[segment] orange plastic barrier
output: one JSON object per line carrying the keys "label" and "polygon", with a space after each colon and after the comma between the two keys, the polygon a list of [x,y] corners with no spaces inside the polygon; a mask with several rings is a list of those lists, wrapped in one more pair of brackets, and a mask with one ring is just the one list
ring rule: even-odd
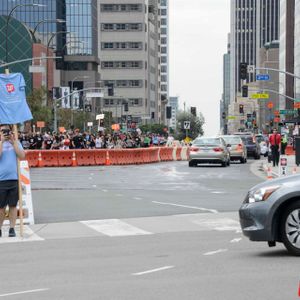
{"label": "orange plastic barrier", "polygon": [[149,152],[150,154],[150,160],[149,162],[151,163],[160,161],[159,160],[159,148],[154,148]]}
{"label": "orange plastic barrier", "polygon": [[41,153],[42,163],[44,167],[54,167],[59,166],[58,161],[58,153],[61,151],[55,150],[46,150],[44,151],[38,151]]}
{"label": "orange plastic barrier", "polygon": [[58,158],[59,167],[60,166],[72,166],[73,162],[73,150],[61,150],[63,151],[59,151]]}
{"label": "orange plastic barrier", "polygon": [[94,151],[95,155],[95,161],[96,165],[105,165],[106,157],[106,150],[104,149],[98,149]]}
{"label": "orange plastic barrier", "polygon": [[172,161],[173,159],[173,148],[171,147],[161,147],[160,150],[160,157],[161,161]]}
{"label": "orange plastic barrier", "polygon": [[39,151],[37,150],[32,150],[28,151],[25,151],[26,155],[25,161],[26,160],[27,160],[29,165],[29,167],[38,167],[38,163]]}
{"label": "orange plastic barrier", "polygon": [[287,145],[287,146],[285,150],[285,154],[288,155],[295,155],[295,149],[294,151],[292,145]]}
{"label": "orange plastic barrier", "polygon": [[181,148],[177,148],[176,153],[176,159],[177,161],[181,161],[182,159],[181,154],[182,148],[180,147]]}
{"label": "orange plastic barrier", "polygon": [[96,165],[95,158],[95,151],[91,150],[72,150],[75,151],[77,162],[78,166],[83,166]]}

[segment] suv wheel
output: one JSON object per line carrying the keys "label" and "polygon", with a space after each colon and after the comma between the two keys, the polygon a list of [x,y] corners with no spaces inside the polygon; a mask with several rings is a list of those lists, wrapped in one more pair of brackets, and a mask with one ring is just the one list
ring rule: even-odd
{"label": "suv wheel", "polygon": [[189,161],[189,167],[194,167],[195,165],[195,164],[193,161]]}
{"label": "suv wheel", "polygon": [[242,164],[246,163],[246,159],[244,157],[240,159],[240,163]]}
{"label": "suv wheel", "polygon": [[225,162],[222,162],[222,167],[226,167],[227,165],[227,161],[223,161]]}
{"label": "suv wheel", "polygon": [[282,241],[289,252],[293,254],[293,255],[300,256],[300,200],[298,200],[287,207],[282,217],[280,225],[280,232],[282,240]]}

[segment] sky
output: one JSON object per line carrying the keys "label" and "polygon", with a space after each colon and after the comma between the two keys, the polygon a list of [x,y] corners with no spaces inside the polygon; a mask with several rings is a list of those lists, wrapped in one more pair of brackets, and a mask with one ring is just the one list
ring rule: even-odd
{"label": "sky", "polygon": [[183,103],[186,102],[186,107],[197,106],[197,112],[202,112],[206,123],[204,127],[205,135],[214,135],[219,133],[219,108],[223,87],[223,54],[227,52],[227,36],[230,31],[230,0],[169,0],[169,36],[170,62],[169,66],[170,72],[170,96],[179,96],[180,109],[183,109]]}

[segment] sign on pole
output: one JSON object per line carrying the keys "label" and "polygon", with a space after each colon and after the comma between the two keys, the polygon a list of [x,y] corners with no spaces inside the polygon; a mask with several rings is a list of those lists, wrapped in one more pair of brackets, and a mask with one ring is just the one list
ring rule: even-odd
{"label": "sign on pole", "polygon": [[88,127],[92,127],[93,126],[93,122],[88,122],[87,125]]}
{"label": "sign on pole", "polygon": [[105,115],[103,114],[99,114],[97,115],[96,116],[96,120],[101,120],[105,118]]}
{"label": "sign on pole", "polygon": [[287,157],[283,156],[281,156],[280,159],[280,168],[279,166],[280,172],[280,176],[284,176],[286,175],[287,161]]}
{"label": "sign on pole", "polygon": [[234,116],[228,116],[227,119],[230,120],[235,120],[237,118]]}
{"label": "sign on pole", "polygon": [[189,130],[190,128],[190,121],[184,121],[184,129]]}
{"label": "sign on pole", "polygon": [[256,80],[261,81],[266,81],[270,80],[270,75],[268,74],[260,74],[256,75]]}
{"label": "sign on pole", "polygon": [[252,94],[251,98],[254,99],[269,99],[269,94],[265,93],[259,93],[257,94]]}
{"label": "sign on pole", "polygon": [[254,73],[255,71],[255,66],[253,65],[248,65],[247,68],[248,73]]}
{"label": "sign on pole", "polygon": [[287,115],[294,115],[296,111],[297,110],[287,109],[285,110],[280,110],[280,114]]}

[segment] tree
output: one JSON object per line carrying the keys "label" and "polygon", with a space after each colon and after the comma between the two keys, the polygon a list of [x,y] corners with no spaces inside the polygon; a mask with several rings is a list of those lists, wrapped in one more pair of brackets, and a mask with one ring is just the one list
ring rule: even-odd
{"label": "tree", "polygon": [[27,101],[33,116],[33,122],[36,123],[36,121],[43,121],[47,124],[49,124],[52,120],[52,109],[44,104],[45,94],[46,93],[44,88],[43,87],[38,89],[34,89],[31,94],[27,97]]}
{"label": "tree", "polygon": [[139,126],[139,127],[143,133],[145,133],[149,132],[162,135],[166,133],[165,130],[166,126],[162,124],[145,124],[147,125],[143,125]]}
{"label": "tree", "polygon": [[[177,115],[177,120],[178,124],[177,125],[177,130],[178,134],[177,135],[177,139],[182,140],[186,137],[186,133],[191,139],[194,139],[200,135],[201,137],[204,133],[203,128],[205,121],[203,116],[201,112],[199,116],[195,116],[188,112],[186,112],[180,111]],[[184,121],[189,121],[190,123],[190,129],[188,130],[184,129],[183,127]]]}

